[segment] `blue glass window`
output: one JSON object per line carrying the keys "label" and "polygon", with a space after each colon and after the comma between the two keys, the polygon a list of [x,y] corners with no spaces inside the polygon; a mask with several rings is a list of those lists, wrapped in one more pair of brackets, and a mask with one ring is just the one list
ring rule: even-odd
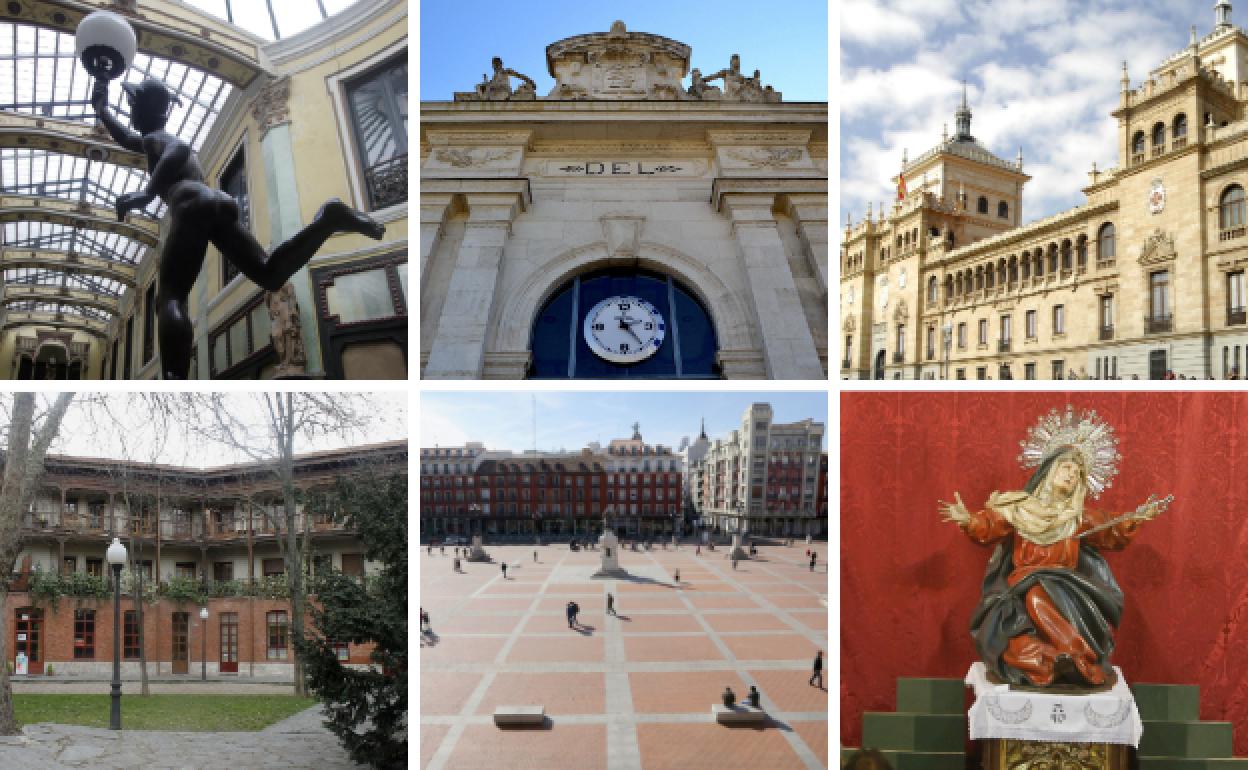
{"label": "blue glass window", "polygon": [[[529,375],[534,378],[586,378],[607,379],[716,378],[720,375],[716,362],[717,342],[709,314],[698,300],[668,276],[632,270],[607,270],[579,276],[557,290],[536,317],[531,338],[532,362]],[[584,338],[582,328],[587,314],[599,301],[614,296],[633,296],[647,301],[658,310],[667,326],[663,342],[654,354],[642,361],[630,364],[619,364],[602,359],[593,352]]]}

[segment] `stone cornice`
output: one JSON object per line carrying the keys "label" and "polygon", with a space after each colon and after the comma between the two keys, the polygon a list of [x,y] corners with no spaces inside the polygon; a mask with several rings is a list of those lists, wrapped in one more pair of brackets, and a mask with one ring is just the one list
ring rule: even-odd
{"label": "stone cornice", "polygon": [[146,168],[145,159],[142,154],[123,149],[109,138],[96,132],[93,126],[83,122],[40,117],[0,110],[0,147],[43,150],[112,163],[116,165],[142,169]]}

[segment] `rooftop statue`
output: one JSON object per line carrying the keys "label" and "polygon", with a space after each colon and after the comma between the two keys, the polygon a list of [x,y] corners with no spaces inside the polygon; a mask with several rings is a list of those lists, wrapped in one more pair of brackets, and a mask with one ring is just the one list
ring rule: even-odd
{"label": "rooftop statue", "polygon": [[[480,100],[485,101],[528,100],[536,99],[536,83],[529,77],[510,68],[504,68],[500,57],[492,57],[493,75],[483,75],[482,83],[476,85],[474,92],[457,94],[455,99],[463,101]],[[513,91],[510,81],[513,76],[523,83]]]}
{"label": "rooftop statue", "polygon": [[188,312],[188,297],[203,264],[209,242],[250,280],[271,292],[277,291],[312,258],[330,236],[353,231],[380,240],[386,228],[336,198],[324,203],[310,224],[268,253],[240,221],[238,204],[232,196],[205,184],[203,168],[190,145],[165,129],[172,108],[182,102],[162,81],[150,78],[138,83],[122,83],[129,106],[132,131],[121,124],[108,107],[110,80],[121,78],[136,54],[136,35],[125,19],[108,11],[95,11],[80,22],[75,39],[76,50],[85,69],[95,79],[90,101],[99,121],[121,147],[144,154],[150,174],[145,188],[120,195],[114,203],[118,220],[160,198],[168,205],[170,220],[159,260],[157,294],[158,339],[163,379],[187,379],[193,342],[192,322]]}
{"label": "rooftop statue", "polygon": [[978,651],[991,676],[1009,684],[1044,688],[1063,684],[1096,689],[1112,684],[1113,670],[1109,660],[1123,607],[1123,594],[1100,551],[1124,549],[1136,535],[1141,523],[1164,512],[1173,498],[1149,498],[1135,510],[1118,516],[1084,507],[1087,496],[1098,497],[1117,472],[1119,457],[1112,428],[1092,412],[1076,415],[1069,406],[1063,414],[1052,411],[1030,430],[1020,458],[1024,468],[1036,468],[1023,491],[993,492],[982,511],[970,512],[957,494],[954,503],[942,503],[945,520],[954,522],[976,543],[996,546],[985,573],[980,601],[972,617],[971,630]]}

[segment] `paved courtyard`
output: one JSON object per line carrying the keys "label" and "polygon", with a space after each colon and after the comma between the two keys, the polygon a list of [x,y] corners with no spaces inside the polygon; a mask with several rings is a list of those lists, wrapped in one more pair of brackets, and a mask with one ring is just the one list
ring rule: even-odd
{"label": "paved courtyard", "polygon": [[[452,552],[419,550],[422,606],[430,615],[433,634],[421,639],[421,767],[431,770],[558,770],[700,770],[809,770],[828,767],[828,691],[807,684],[816,649],[828,656],[826,546],[816,543],[820,564],[812,574],[803,557],[806,546],[799,541],[792,547],[760,547],[759,559],[740,562],[736,571],[721,549],[695,556],[695,547],[620,553],[620,565],[634,576],[631,580],[591,580],[601,555],[595,551],[571,552],[565,544],[539,547],[512,546],[487,547],[494,563],[463,563],[464,575],[452,571]],[[709,712],[727,684],[741,699],[754,684],[771,719],[763,729],[716,725]],[[496,705],[544,704],[548,720],[540,729],[499,729],[491,720]],[[580,604],[579,629],[569,629],[563,610],[570,599]],[[605,593],[612,592],[618,617],[605,614]],[[502,578],[499,562],[508,563],[508,580]]]}
{"label": "paved courtyard", "polygon": [[21,736],[0,736],[0,767],[16,770],[66,770],[70,768],[181,770],[228,767],[260,770],[315,767],[327,770],[353,770],[362,766],[352,762],[333,735],[322,726],[323,716],[319,705],[256,732],[215,732],[115,731],[70,725],[38,724],[25,727]]}

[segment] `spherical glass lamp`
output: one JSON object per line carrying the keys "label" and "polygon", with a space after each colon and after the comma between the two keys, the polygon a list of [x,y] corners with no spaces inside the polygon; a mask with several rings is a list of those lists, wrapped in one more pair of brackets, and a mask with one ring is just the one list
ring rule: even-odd
{"label": "spherical glass lamp", "polygon": [[133,62],[137,48],[137,40],[133,27],[121,16],[112,12],[100,10],[90,13],[80,23],[75,34],[75,53],[89,74],[100,80],[112,80],[120,77]]}
{"label": "spherical glass lamp", "polygon": [[127,552],[125,547],[116,536],[106,551],[106,556],[107,560],[110,565],[123,565],[126,561]]}

